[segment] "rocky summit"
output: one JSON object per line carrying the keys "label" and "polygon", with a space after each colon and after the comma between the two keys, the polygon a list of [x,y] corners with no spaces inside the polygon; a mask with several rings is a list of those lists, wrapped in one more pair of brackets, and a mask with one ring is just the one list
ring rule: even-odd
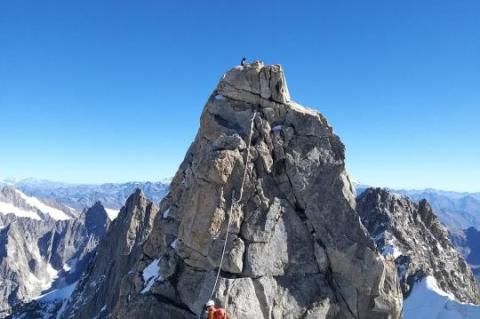
{"label": "rocky summit", "polygon": [[[355,209],[356,202],[353,188],[345,168],[344,146],[323,116],[292,101],[282,67],[255,62],[246,66],[235,67],[225,74],[208,100],[202,114],[198,133],[174,179],[169,194],[161,201],[158,213],[138,194],[127,203],[100,246],[91,269],[79,284],[64,313],[64,318],[197,318],[203,314],[203,306],[210,297],[226,309],[231,319],[284,318],[337,318],[392,319],[401,318],[403,298],[394,261],[384,258],[379,252]],[[225,244],[225,257],[222,264],[220,258]],[[217,286],[215,276],[221,265]]]}

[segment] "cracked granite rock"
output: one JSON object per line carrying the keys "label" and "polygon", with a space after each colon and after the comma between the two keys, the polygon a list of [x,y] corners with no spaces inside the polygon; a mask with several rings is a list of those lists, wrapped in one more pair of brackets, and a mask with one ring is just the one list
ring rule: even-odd
{"label": "cracked granite rock", "polygon": [[[243,200],[232,208],[231,224],[225,258],[218,285],[213,296],[217,303],[226,307],[230,319],[284,318],[332,318],[395,319],[401,317],[402,297],[394,263],[385,259],[377,252],[375,244],[362,224],[355,208],[354,190],[345,169],[344,146],[320,113],[303,107],[291,100],[281,66],[255,62],[245,67],[236,67],[225,74],[208,100],[201,117],[199,131],[172,183],[169,194],[161,201],[159,211],[145,241],[137,239],[147,234],[137,228],[126,237],[139,244],[134,253],[123,257],[112,247],[107,251],[106,245],[123,245],[126,230],[118,231],[120,222],[131,226],[130,218],[119,215],[106,238],[112,242],[100,246],[93,269],[84,279],[67,310],[65,318],[198,318],[212,290],[222,251],[233,194],[239,194],[245,168],[247,172]],[[248,136],[254,111],[258,113],[254,120],[250,162],[246,163]],[[142,207],[141,224],[149,225]]]}

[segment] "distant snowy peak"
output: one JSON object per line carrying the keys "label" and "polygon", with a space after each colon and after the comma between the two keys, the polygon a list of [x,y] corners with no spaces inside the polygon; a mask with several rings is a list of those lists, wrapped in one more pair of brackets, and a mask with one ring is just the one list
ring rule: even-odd
{"label": "distant snowy peak", "polygon": [[52,219],[57,220],[67,220],[76,217],[77,213],[75,210],[56,203],[43,201],[38,198],[31,196],[25,194],[19,190],[9,185],[4,187],[0,192],[0,213],[4,215],[12,214],[18,217],[30,218],[37,220],[41,220],[48,216]]}

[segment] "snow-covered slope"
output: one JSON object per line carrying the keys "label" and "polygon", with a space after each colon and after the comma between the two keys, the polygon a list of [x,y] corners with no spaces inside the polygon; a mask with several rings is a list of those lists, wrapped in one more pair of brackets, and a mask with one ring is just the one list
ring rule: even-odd
{"label": "snow-covered slope", "polygon": [[41,220],[48,216],[54,220],[66,220],[74,218],[78,213],[74,210],[54,202],[49,202],[43,201],[38,198],[32,196],[28,196],[19,190],[11,186],[4,186],[0,192],[0,214],[6,215],[11,214],[15,215],[17,217],[23,217],[37,220]]}
{"label": "snow-covered slope", "polygon": [[404,319],[476,319],[480,318],[480,306],[458,302],[452,295],[442,290],[433,276],[427,276],[419,282],[415,284],[409,297],[405,300],[404,307]]}
{"label": "snow-covered slope", "polygon": [[64,311],[65,307],[75,288],[78,282],[75,282],[71,284],[62,288],[53,290],[37,298],[35,303],[32,303],[32,306],[36,308],[27,313],[14,314],[10,317],[13,319],[23,319],[31,317],[46,319],[50,319],[61,318]]}
{"label": "snow-covered slope", "polygon": [[16,191],[22,199],[24,199],[27,204],[34,208],[39,210],[44,213],[48,215],[52,218],[56,220],[65,220],[73,218],[70,216],[65,212],[61,210],[54,207],[52,207],[44,203],[37,198],[35,197],[25,195],[25,194],[18,190],[16,190]]}
{"label": "snow-covered slope", "polygon": [[7,215],[8,214],[12,214],[18,217],[24,217],[33,219],[37,220],[41,220],[40,216],[34,211],[17,207],[13,204],[8,202],[2,201],[1,197],[0,200],[0,213]]}

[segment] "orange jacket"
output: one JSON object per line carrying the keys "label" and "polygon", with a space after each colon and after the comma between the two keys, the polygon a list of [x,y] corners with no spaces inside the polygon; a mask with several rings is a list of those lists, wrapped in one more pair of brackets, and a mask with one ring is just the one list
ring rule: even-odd
{"label": "orange jacket", "polygon": [[227,315],[225,309],[221,308],[219,308],[211,307],[208,311],[208,319],[227,319]]}

